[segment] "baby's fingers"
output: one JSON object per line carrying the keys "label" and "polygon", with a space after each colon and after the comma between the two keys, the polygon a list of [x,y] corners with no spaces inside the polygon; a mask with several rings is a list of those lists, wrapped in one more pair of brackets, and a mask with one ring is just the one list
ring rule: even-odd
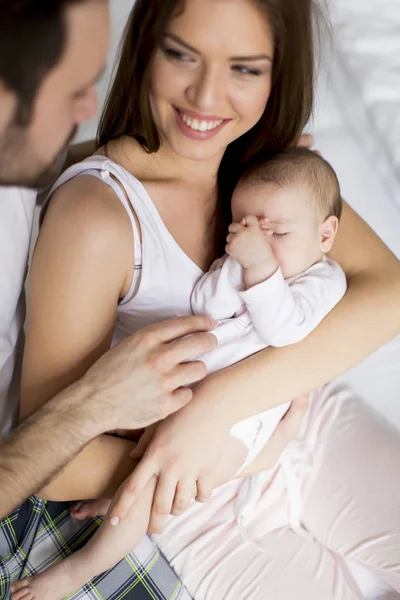
{"label": "baby's fingers", "polygon": [[243,219],[242,224],[245,225],[247,227],[259,227],[259,221],[257,217],[253,215],[248,215]]}
{"label": "baby's fingers", "polygon": [[229,225],[228,230],[229,232],[234,234],[237,233],[243,229],[243,227],[242,223],[236,223],[234,222]]}

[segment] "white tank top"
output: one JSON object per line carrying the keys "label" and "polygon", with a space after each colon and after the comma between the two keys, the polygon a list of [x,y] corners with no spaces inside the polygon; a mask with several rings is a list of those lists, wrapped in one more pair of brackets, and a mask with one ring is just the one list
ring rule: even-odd
{"label": "white tank top", "polygon": [[[107,157],[95,155],[69,168],[57,181],[51,190],[50,195],[63,184],[79,175],[91,175],[97,177],[112,188],[127,212],[132,226],[135,258],[134,275],[131,287],[126,296],[119,302],[113,344],[117,343],[139,329],[151,324],[170,318],[192,314],[190,299],[193,289],[203,272],[188,256],[177,243],[164,224],[159,213],[143,185],[138,179],[125,169]],[[133,211],[136,215],[140,228],[139,234]]]}

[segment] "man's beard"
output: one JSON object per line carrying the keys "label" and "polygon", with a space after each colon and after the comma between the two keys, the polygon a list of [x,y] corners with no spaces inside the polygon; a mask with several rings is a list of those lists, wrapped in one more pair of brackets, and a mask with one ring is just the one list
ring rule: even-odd
{"label": "man's beard", "polygon": [[0,185],[7,186],[17,186],[38,189],[44,189],[50,186],[55,180],[61,171],[64,164],[69,144],[76,134],[79,127],[75,126],[67,141],[54,159],[51,164],[44,166],[39,164],[39,161],[35,158],[34,151],[30,149],[26,141],[27,135],[22,129],[10,128],[0,138]]}

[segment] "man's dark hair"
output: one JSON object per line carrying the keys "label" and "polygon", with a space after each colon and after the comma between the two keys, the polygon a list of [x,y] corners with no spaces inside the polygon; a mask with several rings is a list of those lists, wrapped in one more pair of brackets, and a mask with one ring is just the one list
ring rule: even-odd
{"label": "man's dark hair", "polygon": [[68,38],[65,15],[65,10],[68,5],[78,3],[86,0],[0,0],[0,83],[17,95],[17,110],[14,118],[16,124],[23,126],[27,125],[31,119],[33,104],[41,83],[46,74],[56,66],[63,56]]}

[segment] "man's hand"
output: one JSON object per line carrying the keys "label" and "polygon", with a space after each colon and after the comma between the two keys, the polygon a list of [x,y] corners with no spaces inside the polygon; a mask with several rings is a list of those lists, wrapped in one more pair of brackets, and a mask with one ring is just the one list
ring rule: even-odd
{"label": "man's hand", "polygon": [[205,365],[201,361],[189,362],[191,358],[213,350],[217,344],[215,336],[206,332],[217,326],[209,317],[199,316],[178,318],[154,325],[141,330],[119,344],[102,357],[87,373],[80,383],[84,387],[86,399],[81,411],[89,411],[90,415],[102,432],[118,429],[140,429],[164,418],[179,409],[192,399],[192,391],[188,386],[204,378],[207,373]]}

